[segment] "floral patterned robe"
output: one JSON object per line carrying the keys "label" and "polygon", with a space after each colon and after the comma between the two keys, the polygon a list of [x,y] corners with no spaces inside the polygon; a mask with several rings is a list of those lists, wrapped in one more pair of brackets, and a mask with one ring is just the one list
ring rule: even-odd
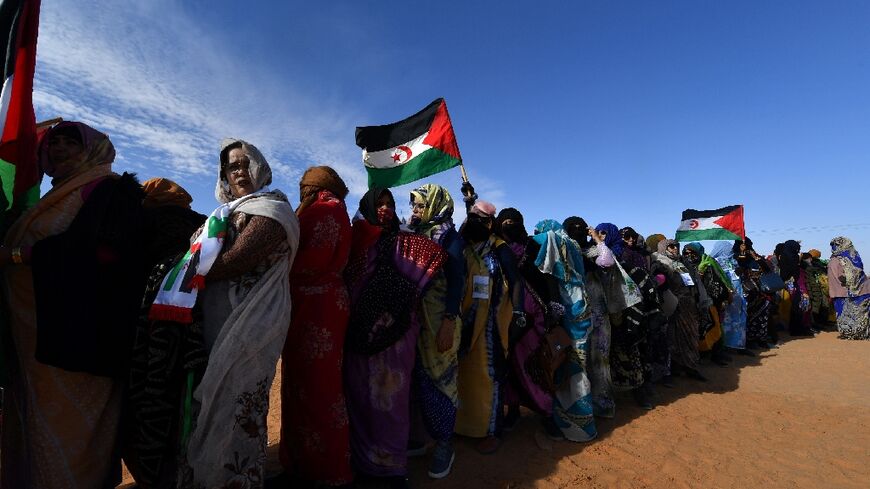
{"label": "floral patterned robe", "polygon": [[353,477],[350,465],[349,429],[342,374],[343,351],[349,314],[348,292],[342,274],[349,258],[351,242],[351,228],[344,202],[328,191],[321,191],[316,201],[302,211],[299,216],[301,233],[300,244],[290,276],[292,298],[294,305],[291,322],[282,356],[282,431],[280,451],[281,462],[287,471],[309,480],[334,485],[350,483]]}

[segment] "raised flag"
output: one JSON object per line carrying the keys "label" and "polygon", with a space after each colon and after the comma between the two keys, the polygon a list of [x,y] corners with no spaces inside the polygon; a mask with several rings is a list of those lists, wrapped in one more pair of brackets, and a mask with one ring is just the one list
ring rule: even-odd
{"label": "raised flag", "polygon": [[394,187],[415,181],[460,165],[462,161],[444,98],[439,98],[417,113],[403,120],[388,125],[356,127],[356,143],[363,151],[363,162],[368,174],[369,187]]}
{"label": "raised flag", "polygon": [[744,217],[744,210],[742,205],[734,205],[713,210],[703,210],[687,209],[682,214],[682,221],[676,233],[676,241],[721,240],[741,240],[745,238]]}
{"label": "raised flag", "polygon": [[3,71],[2,89],[0,93],[0,177],[2,181],[1,212],[13,205],[26,207],[38,200],[40,175],[37,165],[37,133],[32,98],[40,6],[40,0],[0,0],[0,43],[6,56]]}

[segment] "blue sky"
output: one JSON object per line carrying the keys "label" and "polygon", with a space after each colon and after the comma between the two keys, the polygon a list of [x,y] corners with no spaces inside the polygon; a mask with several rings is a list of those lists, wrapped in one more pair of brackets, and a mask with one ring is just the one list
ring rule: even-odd
{"label": "blue sky", "polygon": [[[592,224],[605,221],[632,226],[645,235],[657,232],[673,235],[685,208],[707,209],[745,203],[748,233],[760,251],[771,251],[775,243],[794,237],[828,255],[828,240],[842,234],[851,237],[860,251],[870,254],[870,28],[870,2],[763,1],[391,2],[285,2],[165,1],[133,2],[43,0],[34,100],[39,120],[57,116],[87,122],[109,134],[118,148],[117,170],[176,179],[193,194],[195,209],[208,214],[217,204],[213,196],[219,140],[227,135],[246,139],[263,149],[276,175],[275,185],[296,200],[299,174],[310,164],[330,164],[340,172],[352,189],[349,208],[365,190],[366,178],[354,139],[354,126],[388,123],[408,116],[439,96],[446,97],[466,167],[482,199],[522,210],[529,228],[540,219],[580,215]],[[460,172],[453,170],[431,178],[459,196]],[[395,190],[401,213],[408,214],[406,185]]]}

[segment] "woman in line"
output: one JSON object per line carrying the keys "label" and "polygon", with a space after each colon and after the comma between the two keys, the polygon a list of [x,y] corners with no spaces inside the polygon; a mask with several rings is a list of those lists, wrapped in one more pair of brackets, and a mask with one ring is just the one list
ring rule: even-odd
{"label": "woman in line", "polygon": [[278,190],[266,189],[272,180],[271,168],[257,148],[240,139],[224,139],[221,145],[218,177],[215,192],[216,199],[221,203],[194,237],[190,250],[176,264],[164,280],[151,308],[150,319],[192,323],[195,304],[202,309],[203,335],[208,361],[200,381],[186,401],[182,435],[182,450],[178,486],[186,488],[217,487],[233,484],[261,487],[264,481],[268,432],[266,424],[270,389],[291,313],[290,289],[286,279],[297,247],[299,232],[298,222],[285,195]]}
{"label": "woman in line", "polygon": [[[585,258],[576,240],[569,236],[558,222],[551,220],[543,220],[536,225],[534,239],[541,247],[535,263],[541,272],[552,276],[558,282],[562,304],[565,310],[561,323],[571,343],[555,345],[558,350],[569,349],[565,361],[556,371],[553,381],[556,388],[553,405],[553,421],[566,439],[576,442],[588,442],[598,436],[594,418],[590,384],[587,374],[589,349],[589,336],[592,326],[591,311],[586,302],[584,263]],[[588,232],[588,228],[583,226],[580,218],[574,218],[575,234],[580,226]]]}
{"label": "woman in line", "polygon": [[497,234],[507,242],[513,254],[525,284],[524,307],[526,314],[526,325],[511,332],[508,359],[510,367],[505,395],[508,412],[505,421],[505,429],[512,429],[520,418],[520,405],[524,405],[547,420],[552,417],[552,395],[545,387],[538,384],[526,368],[526,364],[544,340],[544,335],[551,328],[553,317],[559,317],[563,308],[559,302],[558,285],[552,277],[541,272],[534,263],[541,246],[527,235],[522,214],[514,208],[507,208],[500,211],[496,219]]}
{"label": "woman in line", "polygon": [[652,268],[653,274],[661,274],[665,276],[667,288],[678,298],[677,310],[670,317],[671,324],[669,329],[672,364],[672,370],[675,374],[682,371],[691,378],[705,382],[707,378],[702,375],[698,368],[700,358],[698,349],[699,341],[699,326],[698,295],[697,288],[689,270],[680,260],[679,245],[675,240],[665,239],[658,242],[658,251],[653,255],[654,261]]}
{"label": "woman in line", "polygon": [[52,177],[52,189],[18,219],[8,231],[0,251],[0,269],[3,273],[11,343],[3,354],[10,360],[10,384],[6,390],[4,411],[0,486],[14,488],[114,487],[120,480],[120,464],[117,447],[123,383],[145,280],[141,223],[142,190],[133,175],[112,173],[115,149],[106,135],[80,122],[62,122],[47,131],[38,149],[38,162],[42,171]]}
{"label": "woman in line", "polygon": [[802,254],[802,266],[806,273],[810,298],[812,319],[815,329],[820,329],[827,323],[827,305],[829,301],[829,292],[826,286],[826,280],[822,278],[827,276],[827,266],[819,260],[820,254],[819,250],[812,249],[809,252]]}
{"label": "woman in line", "polygon": [[788,325],[790,336],[813,336],[810,296],[806,272],[802,266],[800,258],[800,244],[794,240],[783,242],[777,257],[781,277],[786,284],[791,299]]}
{"label": "woman in line", "polygon": [[648,270],[649,266],[645,255],[648,255],[645,249],[644,244],[639,235],[632,227],[624,227],[619,230],[619,235],[622,241],[622,252],[617,258],[627,270],[635,267],[639,267]]}
{"label": "woman in line", "polygon": [[605,237],[579,217],[573,216],[566,219],[563,223],[566,234],[577,243],[584,257],[584,286],[587,294],[586,303],[591,311],[592,326],[589,331],[588,344],[588,360],[584,367],[591,383],[593,408],[595,416],[610,418],[615,415],[615,406],[612,393],[612,381],[609,362],[611,323],[607,298],[611,275],[609,269],[614,266],[616,260],[611,250],[605,245]]}
{"label": "woman in line", "polygon": [[351,454],[353,467],[361,474],[390,480],[391,488],[409,487],[407,480],[407,452],[410,424],[410,392],[420,326],[419,309],[421,295],[446,261],[446,255],[437,244],[420,235],[400,231],[393,196],[387,188],[372,188],[362,198],[353,225],[353,238],[349,264],[345,273],[350,294],[351,314],[348,329],[344,366],[348,413],[351,431]]}
{"label": "woman in line", "polygon": [[738,350],[744,350],[746,346],[746,326],[747,318],[746,303],[743,293],[743,286],[737,272],[738,265],[733,255],[733,247],[730,241],[717,242],[711,250],[710,257],[717,262],[730,281],[732,290],[730,298],[724,306],[721,321],[723,331],[725,347]]}
{"label": "woman in line", "polygon": [[[628,309],[642,302],[641,297],[636,285],[619,262],[627,247],[617,226],[611,223],[600,223],[595,228],[614,257],[614,265],[607,267],[596,267],[595,272],[603,285],[610,327],[609,332],[602,328],[594,330],[591,337],[591,377],[594,403],[598,406],[616,406],[613,397],[613,390],[635,390],[643,384],[643,369],[637,343],[624,334],[629,326],[624,323]],[[635,309],[633,318],[640,325],[639,320],[642,314],[640,310]],[[629,252],[630,259],[635,260],[638,258]],[[614,338],[620,338],[619,344],[614,342]],[[636,391],[638,397],[641,391]]]}
{"label": "woman in line", "polygon": [[[653,252],[657,247],[658,240],[665,237],[660,234],[656,234],[645,240],[638,234],[629,252],[633,251],[642,258],[642,266],[636,267],[643,270],[643,274],[631,269],[628,273],[638,286],[643,297],[642,307],[646,324],[646,336],[644,341],[641,345],[641,352],[644,359],[645,375],[649,383],[658,383],[670,376],[670,350],[668,341],[668,321],[662,310],[662,300],[659,288],[665,283],[664,275],[650,273],[650,266]],[[633,231],[631,227],[620,230],[625,239],[626,234],[631,237],[632,233],[625,234],[626,229]],[[651,252],[647,242],[656,244]],[[645,392],[650,395],[652,387],[648,386]],[[640,263],[627,258],[628,263]],[[649,293],[648,286],[653,288],[653,294]],[[627,255],[625,250],[622,255]]]}
{"label": "woman in line", "polygon": [[828,265],[828,277],[829,293],[832,298],[837,317],[837,326],[839,333],[839,338],[844,339],[866,340],[870,339],[870,283],[864,271],[862,259],[850,240],[843,236],[835,238],[831,241],[832,255]]}
{"label": "woman in line", "polygon": [[[436,443],[428,472],[430,477],[438,479],[448,476],[456,457],[451,440],[455,429],[458,400],[458,350],[460,345],[461,331],[459,316],[467,275],[467,267],[464,252],[465,245],[455,228],[452,218],[454,207],[453,199],[445,188],[432,184],[425,184],[411,191],[410,198],[412,214],[409,230],[430,240],[441,247],[447,254],[447,260],[441,271],[437,273],[423,297],[420,311],[421,327],[418,342],[418,359],[414,371],[415,393],[418,398],[414,408],[419,409],[426,430]],[[425,453],[425,444],[416,439],[409,446],[409,455]]]}
{"label": "woman in line", "polygon": [[684,248],[685,260],[686,265],[697,279],[699,292],[706,296],[708,305],[706,310],[701,311],[707,326],[706,330],[699,331],[700,337],[699,349],[703,352],[709,351],[711,360],[718,365],[725,366],[729,363],[730,359],[724,351],[723,329],[721,323],[721,311],[733,292],[730,281],[716,261],[705,253],[704,247],[698,242],[688,243]]}
{"label": "woman in line", "polygon": [[179,413],[188,374],[200,379],[208,358],[203,344],[201,308],[195,308],[193,322],[185,328],[172,321],[152,321],[148,319],[150,308],[166,276],[183,254],[190,249],[190,239],[206,220],[205,216],[190,209],[192,197],[175,182],[165,178],[154,178],[143,183],[144,196],[143,207],[146,239],[145,260],[149,274],[131,357],[129,382],[124,403],[124,445],[122,452],[125,465],[136,481],[137,486],[143,489],[174,487],[177,474],[177,459],[182,420]]}
{"label": "woman in line", "polygon": [[[622,325],[613,331],[613,347],[611,353],[612,377],[615,388],[622,390],[631,390],[633,398],[641,408],[649,410],[653,408],[653,382],[660,380],[661,376],[653,377],[653,364],[655,359],[661,356],[661,350],[667,355],[667,335],[666,322],[660,313],[656,282],[647,271],[647,261],[635,247],[639,237],[632,228],[627,227],[620,230],[623,246],[622,252],[618,260],[624,268],[632,282],[636,285],[642,301],[623,310]],[[658,348],[660,352],[653,352],[653,348]]]}
{"label": "woman in line", "polygon": [[749,261],[745,268],[741,268],[742,274],[744,295],[747,305],[746,338],[746,349],[762,348],[766,349],[770,347],[768,343],[768,328],[773,308],[773,296],[763,291],[761,283],[761,267],[757,261]]}
{"label": "woman in line", "polygon": [[462,308],[462,334],[458,377],[460,402],[457,415],[456,432],[462,435],[482,439],[476,448],[483,454],[493,453],[499,448],[503,419],[504,390],[507,370],[508,331],[512,324],[524,319],[522,301],[515,299],[522,296],[522,284],[517,272],[512,252],[503,241],[492,233],[496,208],[486,201],[478,201],[471,207],[461,232],[466,245],[464,251],[467,262],[468,276]]}
{"label": "woman in line", "polygon": [[344,200],[349,191],[335,170],[327,166],[315,166],[306,170],[300,181],[300,204],[296,211],[301,231],[299,250],[289,276],[294,308],[282,356],[282,427],[280,449],[281,464],[291,476],[306,481],[338,486],[351,483],[353,476],[350,463],[350,438],[342,372],[345,338],[350,309],[347,288],[343,278],[351,246],[351,228]]}

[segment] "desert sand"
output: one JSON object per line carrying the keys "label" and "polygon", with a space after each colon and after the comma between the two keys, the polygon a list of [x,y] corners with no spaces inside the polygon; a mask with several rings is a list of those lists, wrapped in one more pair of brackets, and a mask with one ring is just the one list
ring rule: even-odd
{"label": "desert sand", "polygon": [[[474,440],[458,438],[456,462],[450,477],[436,482],[426,477],[427,458],[413,459],[409,467],[413,487],[445,489],[472,487],[505,489],[526,488],[870,488],[870,343],[838,340],[835,333],[825,331],[815,338],[790,338],[785,334],[780,346],[753,357],[735,356],[729,368],[705,363],[706,384],[678,376],[675,389],[657,388],[658,406],[649,412],[636,408],[628,394],[619,394],[616,418],[598,421],[599,439],[585,445],[543,438],[538,418],[527,411],[515,430],[506,434],[500,450],[494,455],[479,455],[474,449]],[[280,419],[277,381],[273,388],[269,451],[273,470],[278,470],[276,446]]]}

